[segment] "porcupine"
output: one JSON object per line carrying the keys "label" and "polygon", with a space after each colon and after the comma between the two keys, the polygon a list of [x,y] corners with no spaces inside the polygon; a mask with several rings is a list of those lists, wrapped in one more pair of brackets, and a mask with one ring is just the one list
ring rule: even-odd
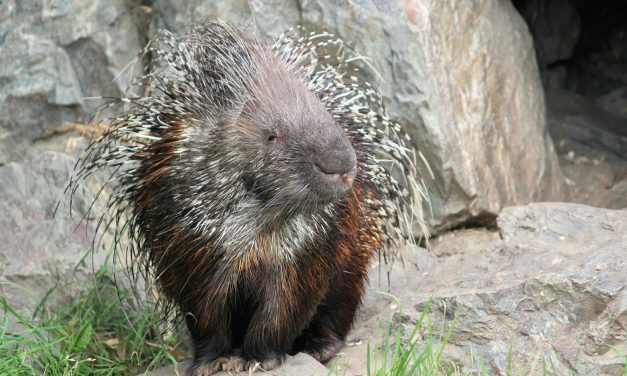
{"label": "porcupine", "polygon": [[427,196],[415,162],[418,154],[399,125],[388,118],[378,91],[357,76],[363,59],[347,52],[341,40],[328,33],[307,33],[301,28],[291,28],[271,46],[222,21],[193,24],[178,36],[162,30],[142,52],[152,58],[151,66],[131,82],[126,98],[114,99],[106,107],[124,107],[123,114],[108,120],[109,130],[91,142],[78,163],[74,186],[98,169],[110,168],[108,210],[100,220],[99,233],[113,228],[116,248],[123,248],[150,273],[166,302],[185,318],[194,345],[193,375],[208,375],[220,370],[269,369],[279,365],[285,354],[305,351],[323,363],[339,352],[365,290],[369,265],[377,252],[386,259],[394,258],[401,247],[416,240],[412,236],[415,225],[426,235],[421,207]]}

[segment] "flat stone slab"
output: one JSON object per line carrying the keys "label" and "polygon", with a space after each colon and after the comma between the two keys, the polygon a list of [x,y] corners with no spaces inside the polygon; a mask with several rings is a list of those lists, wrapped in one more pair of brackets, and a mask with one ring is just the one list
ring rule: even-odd
{"label": "flat stone slab", "polygon": [[[269,371],[256,371],[254,375],[281,376],[328,376],[328,369],[309,355],[302,353],[293,356],[288,356],[286,360],[281,366]],[[177,374],[173,366],[169,366],[143,374],[141,374],[147,376],[171,376]],[[186,370],[191,365],[191,361],[187,360],[178,364],[178,375],[184,375]],[[223,372],[215,373],[216,376],[223,376],[232,375],[235,373]],[[242,372],[238,374],[244,375],[249,374],[246,372]]]}
{"label": "flat stone slab", "polygon": [[[506,375],[511,350],[512,373],[535,374],[542,371],[542,360],[551,360],[559,372],[586,375],[620,375],[625,368],[625,360],[611,348],[627,350],[627,211],[596,208],[582,205],[561,203],[535,203],[531,205],[505,208],[498,217],[498,231],[470,229],[453,232],[432,240],[432,251],[418,250],[408,253],[405,271],[393,271],[390,290],[402,303],[402,314],[395,301],[370,291],[359,322],[350,336],[365,342],[373,337],[377,323],[391,320],[409,334],[430,299],[431,323],[449,325],[457,312],[458,317],[443,356],[461,366],[463,372],[481,372],[480,363],[484,362],[489,374]],[[365,366],[365,350],[363,345],[345,349],[347,374],[361,374]]]}

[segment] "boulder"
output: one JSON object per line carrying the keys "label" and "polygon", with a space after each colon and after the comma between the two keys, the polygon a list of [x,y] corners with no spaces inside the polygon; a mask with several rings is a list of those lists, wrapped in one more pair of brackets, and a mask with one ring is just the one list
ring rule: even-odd
{"label": "boulder", "polygon": [[[6,296],[12,308],[28,311],[35,307],[51,288],[57,288],[49,307],[70,299],[76,291],[84,287],[86,282],[91,285],[90,277],[103,263],[108,254],[105,249],[92,255],[88,253],[94,238],[96,224],[94,212],[88,216],[89,221],[83,220],[100,185],[94,180],[79,189],[74,196],[73,215],[69,211],[68,198],[63,192],[75,167],[76,159],[63,152],[34,148],[23,155],[21,162],[15,161],[0,165],[0,278],[0,296]],[[102,204],[93,208],[101,211]]]}
{"label": "boulder", "polygon": [[218,1],[210,5],[202,0],[157,0],[154,4],[157,14],[155,25],[176,29],[194,20],[218,17],[236,22],[255,21],[250,27],[271,38],[281,33],[288,25],[301,24],[312,30],[327,30],[339,35],[358,53],[368,57],[382,79],[375,78],[390,112],[418,141],[418,146],[426,156],[434,173],[434,180],[423,169],[432,200],[433,216],[429,222],[436,231],[472,223],[492,223],[501,207],[541,200],[564,199],[561,173],[546,125],[544,98],[531,37],[525,23],[509,1],[412,1],[398,2],[364,1],[356,2],[319,0],[300,3],[284,0],[226,2]]}
{"label": "boulder", "polygon": [[[627,211],[603,209],[574,204],[556,203],[535,203],[530,205],[505,208],[498,217],[498,232],[479,229],[461,230],[446,234],[432,242],[433,252],[430,256],[425,250],[410,253],[405,272],[400,269],[392,275],[390,292],[399,299],[401,306],[376,292],[376,282],[368,296],[362,313],[350,340],[372,341],[377,324],[393,318],[408,336],[430,299],[431,322],[437,328],[450,325],[454,316],[458,316],[443,356],[461,367],[462,372],[481,373],[483,363],[489,374],[506,375],[511,360],[511,374],[538,374],[542,372],[542,361],[553,362],[559,374],[618,375],[625,369],[625,360],[611,348],[627,350]],[[365,345],[344,349],[346,361],[339,360],[349,374],[359,374],[365,367]]]}
{"label": "boulder", "polygon": [[88,122],[99,102],[86,100],[85,97],[120,95],[128,82],[127,75],[117,75],[138,53],[143,44],[131,6],[123,0],[84,0],[64,1],[8,0],[0,3],[0,69],[0,162],[19,160],[32,142],[47,135],[50,130],[61,126],[68,122]]}

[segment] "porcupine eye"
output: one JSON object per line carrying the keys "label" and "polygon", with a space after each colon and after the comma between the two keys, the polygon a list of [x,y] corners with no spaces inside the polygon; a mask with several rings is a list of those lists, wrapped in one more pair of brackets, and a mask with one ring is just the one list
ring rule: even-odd
{"label": "porcupine eye", "polygon": [[268,143],[271,144],[277,143],[279,140],[279,136],[277,132],[275,130],[271,129],[264,129],[263,134],[263,136]]}

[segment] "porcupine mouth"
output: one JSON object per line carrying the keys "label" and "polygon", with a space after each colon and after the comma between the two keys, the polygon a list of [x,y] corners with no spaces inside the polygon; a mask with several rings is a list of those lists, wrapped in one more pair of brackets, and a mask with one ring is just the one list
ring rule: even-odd
{"label": "porcupine mouth", "polygon": [[357,173],[357,169],[356,165],[351,168],[346,172],[340,173],[335,172],[331,173],[325,172],[319,165],[311,164],[309,168],[306,168],[301,171],[301,178],[284,185],[272,193],[268,190],[261,189],[252,185],[249,187],[256,197],[264,203],[265,207],[274,211],[290,213],[298,212],[312,214],[319,213],[323,211],[330,205],[343,198],[352,189]]}
{"label": "porcupine mouth", "polygon": [[351,168],[344,172],[330,172],[316,162],[314,165],[312,173],[315,175],[313,180],[312,189],[318,198],[319,206],[326,206],[336,201],[345,195],[352,188],[357,172],[357,168],[355,164]]}

